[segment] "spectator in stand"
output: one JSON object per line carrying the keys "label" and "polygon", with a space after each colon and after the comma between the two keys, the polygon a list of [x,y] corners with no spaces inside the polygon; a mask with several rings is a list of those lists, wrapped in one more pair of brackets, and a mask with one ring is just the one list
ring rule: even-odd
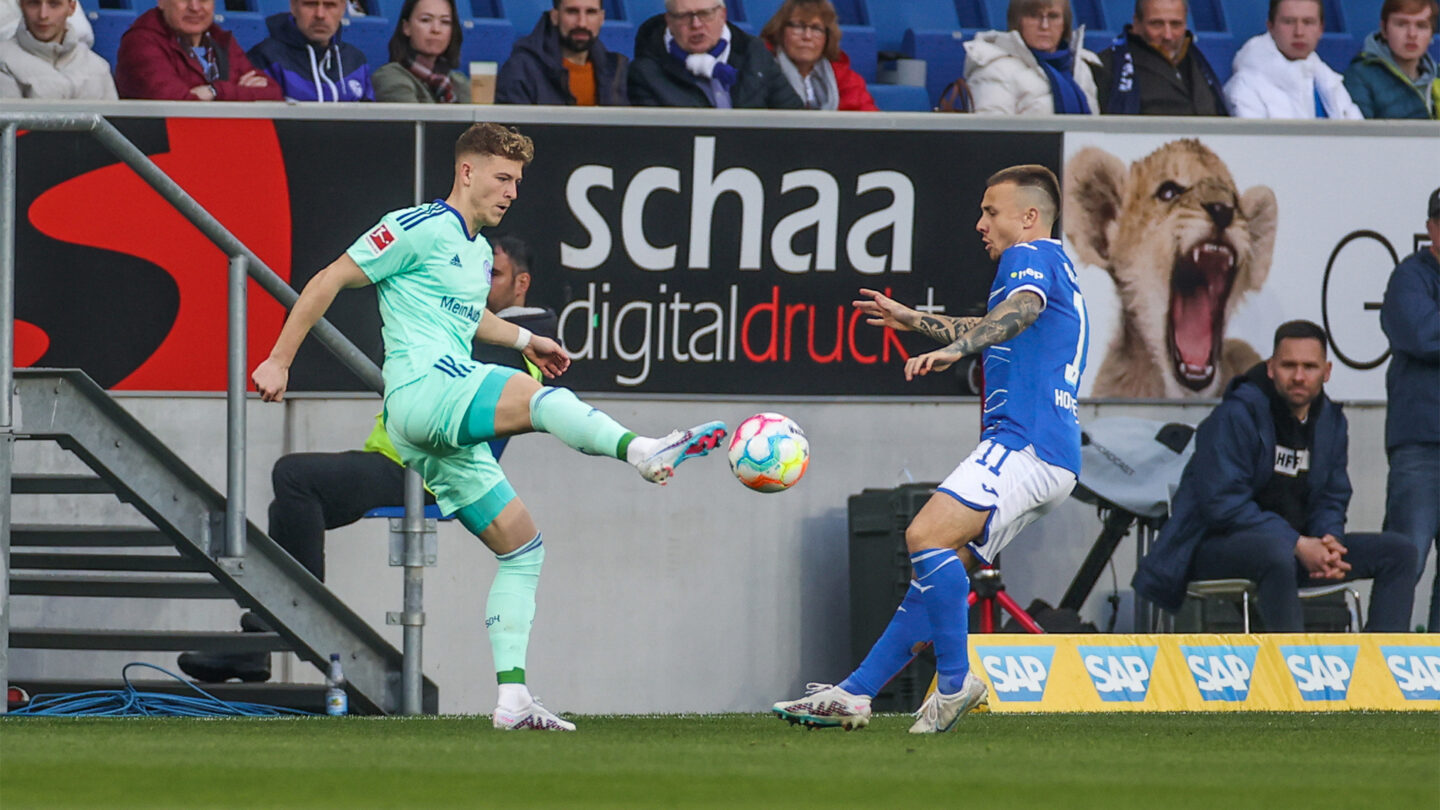
{"label": "spectator in stand", "polygon": [[214,23],[215,0],[157,0],[157,7],[142,13],[121,38],[115,69],[116,87],[121,98],[168,100],[233,101],[282,100],[280,88],[252,65],[231,34]]}
{"label": "spectator in stand", "polygon": [[462,33],[454,0],[405,0],[395,31],[389,42],[390,61],[376,70],[371,77],[376,101],[406,103],[469,103],[471,99],[469,83],[465,75],[454,69],[459,64]]}
{"label": "spectator in stand", "polygon": [[1433,0],[1385,0],[1381,10],[1381,28],[1368,35],[1361,50],[1344,73],[1344,83],[1352,99],[1367,119],[1425,119],[1440,120],[1440,76],[1435,60],[1426,52],[1440,20],[1440,4]]}
{"label": "spectator in stand", "polygon": [[[0,0],[0,42],[10,39],[20,27],[22,19],[21,0]],[[93,49],[95,43],[93,30],[82,5],[77,1],[69,15],[69,32],[66,36],[74,35],[88,47]]]}
{"label": "spectator in stand", "polygon": [[286,99],[297,101],[370,101],[374,99],[369,67],[362,50],[340,40],[338,34],[347,7],[342,0],[290,0],[290,12],[271,15],[266,21],[270,36],[250,49],[248,56],[257,67],[266,72],[281,89]]}
{"label": "spectator in stand", "polygon": [[759,37],[773,53],[785,77],[808,109],[851,111],[877,111],[878,107],[869,93],[864,79],[850,67],[849,57],[840,49],[841,32],[836,11],[829,0],[786,0],[760,32]]}
{"label": "spectator in stand", "polygon": [[92,51],[74,28],[72,13],[77,5],[76,0],[22,0],[23,22],[11,38],[0,41],[0,98],[73,99],[116,99],[117,94],[108,63]]}
{"label": "spectator in stand", "polygon": [[1100,54],[1101,67],[1096,79],[1101,111],[1106,114],[1229,116],[1218,77],[1199,49],[1187,27],[1188,3],[1184,0],[1137,0],[1133,19],[1109,48]]}
{"label": "spectator in stand", "polygon": [[605,19],[601,0],[553,0],[553,9],[542,14],[531,33],[517,40],[508,59],[501,68],[497,78],[495,103],[595,106],[628,106],[628,58],[610,51],[598,39]]}
{"label": "spectator in stand", "polygon": [[[1431,243],[1399,263],[1389,279],[1381,310],[1381,324],[1393,353],[1386,374],[1387,401],[1386,444],[1389,466],[1384,528],[1408,537],[1418,551],[1417,574],[1421,574],[1432,546],[1440,545],[1440,434],[1440,187],[1428,199],[1426,230]],[[1427,630],[1440,633],[1440,571],[1436,574],[1428,612]]]}
{"label": "spectator in stand", "polygon": [[1346,90],[1341,76],[1327,65],[1315,52],[1324,29],[1322,0],[1270,0],[1266,33],[1253,37],[1242,46],[1234,60],[1234,74],[1225,86],[1226,99],[1235,117],[1275,119],[1359,119],[1363,117]]}
{"label": "spectator in stand", "polygon": [[804,104],[761,41],[728,24],[725,0],[665,0],[666,11],[643,22],[638,29],[628,86],[631,102],[637,106],[803,109]]}
{"label": "spectator in stand", "polygon": [[1100,67],[1100,59],[1092,52],[1083,48],[1084,27],[1075,30],[1069,0],[1010,0],[1007,16],[1008,31],[982,31],[963,44],[966,52],[965,76],[974,99],[974,112],[1013,115],[1096,114],[1100,111],[1093,70]]}

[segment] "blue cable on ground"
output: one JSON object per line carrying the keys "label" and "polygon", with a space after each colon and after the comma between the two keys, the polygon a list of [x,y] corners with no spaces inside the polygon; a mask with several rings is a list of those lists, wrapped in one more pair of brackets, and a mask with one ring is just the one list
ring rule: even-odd
{"label": "blue cable on ground", "polygon": [[[313,716],[312,712],[257,703],[221,700],[169,670],[148,663],[132,662],[122,668],[123,689],[91,691],[81,693],[36,695],[27,706],[10,712],[10,716],[58,717],[133,717],[152,716],[175,717],[204,717],[223,716],[248,717]],[[131,667],[147,667],[158,671],[193,689],[200,697],[136,690],[127,673]]]}

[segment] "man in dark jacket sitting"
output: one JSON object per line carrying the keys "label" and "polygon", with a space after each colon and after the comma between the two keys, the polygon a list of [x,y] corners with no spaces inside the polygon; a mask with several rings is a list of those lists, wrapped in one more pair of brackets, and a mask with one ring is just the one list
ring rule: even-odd
{"label": "man in dark jacket sitting", "polygon": [[762,42],[728,24],[724,0],[666,0],[666,12],[643,22],[638,30],[629,80],[629,94],[632,104],[643,106],[741,108],[803,109],[803,104]]}
{"label": "man in dark jacket sitting", "polygon": [[1309,321],[1290,321],[1276,329],[1273,357],[1230,382],[1223,400],[1197,430],[1194,454],[1184,471],[1172,505],[1172,514],[1132,580],[1137,594],[1170,611],[1180,608],[1189,580],[1243,578],[1257,582],[1264,628],[1271,632],[1303,632],[1304,626],[1298,587],[1357,579],[1374,579],[1366,631],[1404,632],[1411,616],[1417,564],[1415,548],[1404,536],[1391,532],[1346,534],[1344,524],[1351,491],[1347,470],[1347,423],[1339,405],[1326,397],[1322,389],[1330,374],[1324,329]]}
{"label": "man in dark jacket sitting", "polygon": [[515,43],[510,56],[499,71],[495,99],[496,103],[594,106],[627,106],[629,102],[627,90],[628,59],[623,55],[609,51],[599,40],[599,33],[605,19],[601,0],[553,0],[554,10],[542,14],[532,32]]}
{"label": "man in dark jacket sitting", "polygon": [[297,101],[374,101],[374,93],[370,77],[371,71],[362,50],[340,40],[338,35],[346,8],[344,0],[290,0],[291,12],[272,15],[266,19],[269,36],[249,50],[247,55],[254,65],[267,73],[281,88],[285,98]]}
{"label": "man in dark jacket sitting", "polygon": [[1127,25],[1111,46],[1099,55],[1102,66],[1095,76],[1101,110],[1104,114],[1229,116],[1218,76],[1195,43],[1186,23],[1188,0],[1137,0],[1132,24]]}

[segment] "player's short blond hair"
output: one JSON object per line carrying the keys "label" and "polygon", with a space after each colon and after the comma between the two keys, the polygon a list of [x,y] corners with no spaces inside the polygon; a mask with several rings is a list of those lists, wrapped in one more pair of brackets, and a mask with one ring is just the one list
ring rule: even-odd
{"label": "player's short blond hair", "polygon": [[517,161],[527,165],[534,159],[534,147],[532,139],[520,133],[515,128],[488,122],[471,125],[458,139],[455,146],[455,155],[456,161],[468,154],[483,156],[492,155]]}
{"label": "player's short blond hair", "polygon": [[1047,167],[1034,164],[1026,164],[1009,167],[993,174],[986,182],[987,188],[1005,183],[1013,183],[1020,189],[1036,195],[1041,215],[1052,224],[1058,217],[1060,206],[1060,186],[1056,175]]}

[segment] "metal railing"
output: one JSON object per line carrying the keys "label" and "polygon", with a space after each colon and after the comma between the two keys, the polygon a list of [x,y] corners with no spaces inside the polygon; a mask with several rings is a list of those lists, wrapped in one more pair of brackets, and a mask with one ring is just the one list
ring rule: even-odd
{"label": "metal railing", "polygon": [[[228,257],[227,404],[227,478],[224,555],[238,562],[245,554],[245,423],[245,401],[248,387],[247,338],[247,279],[252,279],[289,311],[299,297],[297,292],[99,113],[0,112],[0,392],[0,542],[0,688],[8,687],[10,502],[15,431],[12,401],[14,389],[14,302],[16,195],[16,133],[20,130],[88,133],[138,175]],[[410,495],[421,491],[420,475],[412,468],[406,468],[406,552],[404,610],[407,616],[423,617],[421,605],[423,562],[423,497]],[[375,393],[384,393],[380,368],[328,321],[321,318],[310,333]],[[419,714],[422,705],[421,618],[403,628],[402,714]],[[417,122],[415,132],[415,203],[421,202],[424,151],[422,126]]]}

